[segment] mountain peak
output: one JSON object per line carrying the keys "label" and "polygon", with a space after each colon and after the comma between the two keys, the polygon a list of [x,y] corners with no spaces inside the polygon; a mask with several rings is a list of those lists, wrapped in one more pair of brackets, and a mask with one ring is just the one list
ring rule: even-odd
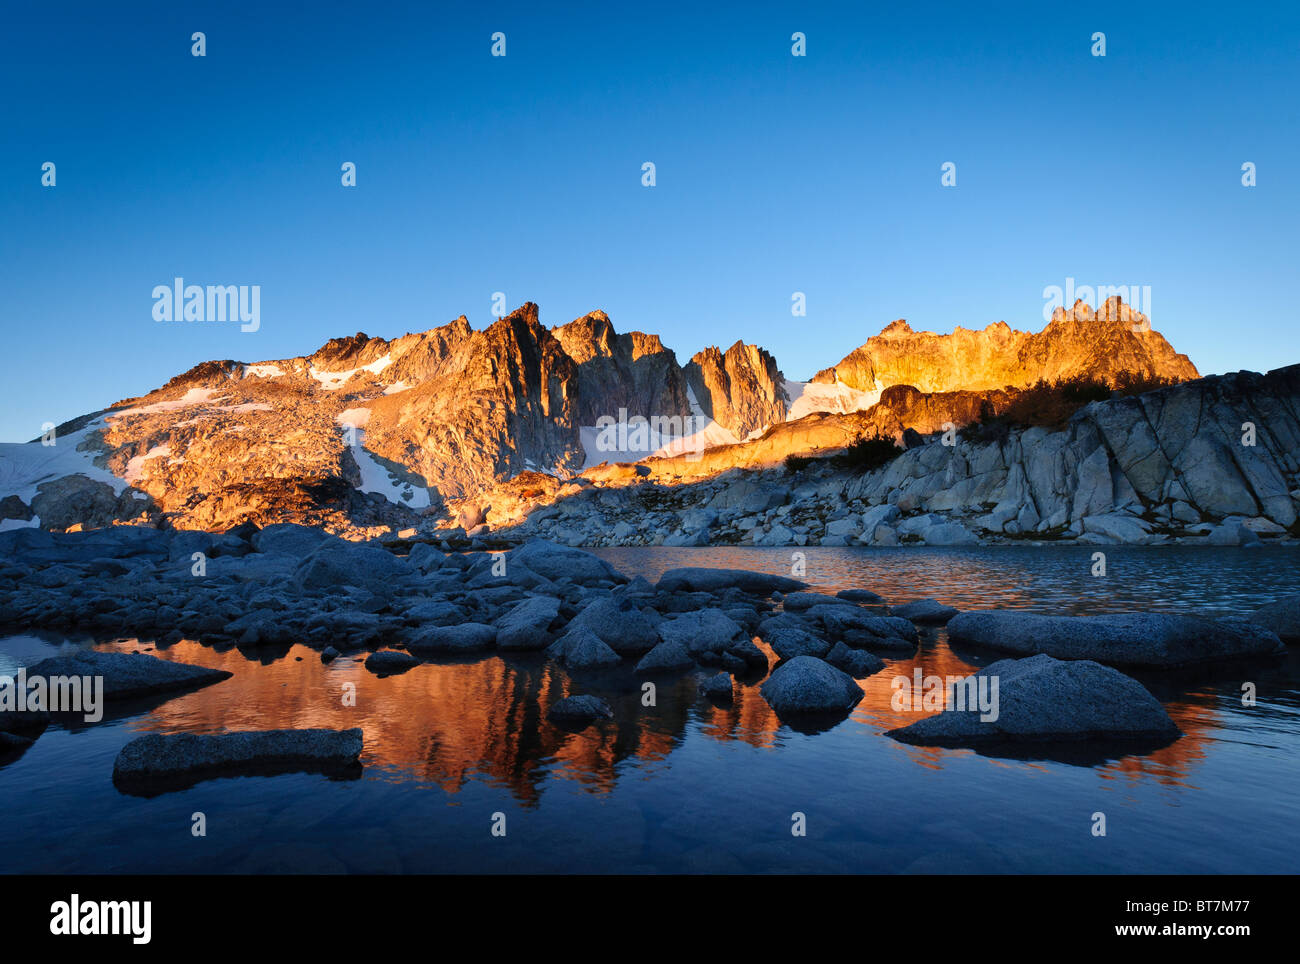
{"label": "mountain peak", "polygon": [[1001,321],[978,331],[959,327],[947,335],[913,331],[906,321],[898,319],[832,367],[817,373],[812,382],[842,384],[859,391],[878,392],[891,385],[908,384],[926,392],[1026,387],[1038,381],[1084,376],[1114,383],[1122,372],[1183,381],[1199,377],[1194,365],[1151,328],[1147,318],[1113,295],[1096,311],[1080,299],[1069,309],[1058,307],[1046,327],[1040,332],[1017,331]]}

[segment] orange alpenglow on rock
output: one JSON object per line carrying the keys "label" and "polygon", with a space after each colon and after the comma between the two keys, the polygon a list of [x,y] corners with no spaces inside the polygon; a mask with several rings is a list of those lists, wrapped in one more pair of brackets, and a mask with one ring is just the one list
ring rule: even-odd
{"label": "orange alpenglow on rock", "polygon": [[1042,332],[1016,331],[1002,321],[975,332],[958,326],[950,335],[914,331],[904,319],[895,321],[835,365],[814,375],[813,383],[839,383],[861,391],[878,391],[892,385],[910,385],[926,393],[1029,387],[1040,380],[1053,381],[1077,377],[1095,378],[1112,384],[1122,374],[1181,381],[1197,378],[1200,374],[1186,355],[1177,353],[1161,334],[1151,329],[1148,319],[1115,297],[1107,300],[1097,312],[1081,301],[1071,309],[1058,308]]}

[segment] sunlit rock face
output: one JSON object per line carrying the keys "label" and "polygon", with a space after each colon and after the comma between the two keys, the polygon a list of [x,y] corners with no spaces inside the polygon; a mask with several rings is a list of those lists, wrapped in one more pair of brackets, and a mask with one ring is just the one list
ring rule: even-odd
{"label": "sunlit rock face", "polygon": [[1015,331],[1002,321],[977,332],[959,327],[947,335],[915,331],[903,320],[895,321],[837,364],[814,375],[813,382],[842,384],[861,391],[875,391],[894,385],[910,385],[924,392],[1030,387],[1040,379],[1051,381],[1078,376],[1096,377],[1113,385],[1122,373],[1182,381],[1199,377],[1187,355],[1178,354],[1160,333],[1152,330],[1146,317],[1115,297],[1107,300],[1097,312],[1080,300],[1071,309],[1057,308],[1049,324],[1040,332]]}
{"label": "sunlit rock face", "polygon": [[365,428],[367,448],[382,457],[410,469],[444,497],[461,495],[527,468],[566,473],[582,466],[578,413],[578,366],[548,329],[539,324],[536,305],[528,304],[483,331],[472,331],[460,319],[445,337],[407,336],[418,340],[400,358],[393,375],[410,388],[381,395],[368,404],[371,413]]}
{"label": "sunlit rock face", "polygon": [[[690,367],[699,389],[693,392],[685,369],[654,334],[618,332],[599,310],[551,330],[540,323],[537,305],[529,303],[482,330],[474,330],[464,316],[437,328],[391,340],[359,334],[330,340],[311,355],[254,363],[221,360],[202,363],[151,392],[60,428],[56,459],[35,446],[8,446],[15,468],[0,472],[0,482],[17,500],[3,525],[96,526],[127,519],[150,524],[219,529],[249,521],[262,525],[289,520],[356,532],[411,526],[454,505],[456,513],[485,514],[476,496],[525,472],[569,479],[590,460],[581,433],[605,419],[666,418],[697,427],[716,420],[700,443],[749,435],[785,418],[784,397],[774,359],[757,348],[738,344],[724,354],[707,348]],[[33,499],[46,509],[47,522],[33,516]]]}
{"label": "sunlit rock face", "polygon": [[158,514],[173,525],[218,528],[249,520],[260,524],[288,519],[337,526],[411,524],[424,510],[527,468],[566,473],[582,466],[576,407],[577,365],[538,319],[536,306],[528,304],[482,331],[474,331],[463,317],[437,329],[389,341],[360,334],[331,341],[310,356],[251,365],[226,361],[202,364],[147,396],[122,402],[104,417],[97,441],[105,467],[149,497]]}
{"label": "sunlit rock face", "polygon": [[[705,347],[684,364],[652,333],[617,333],[605,312],[595,311],[554,329],[544,326],[531,302],[478,331],[463,316],[443,326],[391,340],[358,334],[330,340],[311,355],[254,363],[223,360],[204,362],[149,393],[59,427],[57,446],[0,445],[0,528],[100,526],[115,522],[209,529],[293,521],[363,537],[434,524],[499,530],[541,507],[569,501],[584,486],[672,485],[728,471],[776,467],[789,455],[829,455],[862,434],[902,437],[906,428],[927,436],[1007,405],[1003,387],[1080,374],[1113,379],[1124,373],[1179,379],[1196,377],[1195,369],[1124,304],[1111,300],[1095,315],[1084,304],[1060,311],[1040,334],[1015,332],[1001,322],[981,332],[917,333],[898,321],[818,379],[838,380],[809,392],[809,384],[787,382],[770,353],[739,341],[725,351]],[[1154,484],[1208,489],[1179,500],[1245,514],[1247,499],[1222,479],[1242,458],[1206,437],[1208,423],[1196,422],[1179,455],[1163,443],[1189,431],[1166,414],[1146,411],[1175,470]],[[607,420],[657,417],[687,422],[690,445],[608,449],[594,427]],[[1142,419],[1121,444],[1107,442],[1118,460],[1141,440]],[[1101,432],[1113,421],[1132,409],[1118,404],[1095,415]],[[1061,469],[1088,488],[1097,474],[1072,462]],[[1160,460],[1136,451],[1134,473],[1152,472]],[[1036,434],[1015,458],[1028,463],[1038,458]],[[942,477],[954,479],[967,465],[955,463]],[[795,410],[787,385],[800,388]],[[1179,412],[1183,396],[1168,396]],[[1290,403],[1271,400],[1279,413]]]}
{"label": "sunlit rock face", "polygon": [[631,415],[682,417],[691,415],[685,377],[674,352],[664,347],[659,336],[640,332],[617,333],[605,312],[596,311],[552,331],[566,353],[576,362],[578,374],[578,417],[582,425],[593,426],[603,417],[617,417],[621,407]]}
{"label": "sunlit rock face", "polygon": [[743,439],[785,419],[788,399],[784,387],[784,379],[772,355],[757,346],[736,341],[725,353],[711,346],[695,354],[686,367],[686,377],[704,413],[739,439]]}

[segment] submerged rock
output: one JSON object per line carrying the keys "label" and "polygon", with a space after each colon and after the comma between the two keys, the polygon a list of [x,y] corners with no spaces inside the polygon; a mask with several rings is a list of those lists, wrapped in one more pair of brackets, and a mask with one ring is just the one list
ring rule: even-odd
{"label": "submerged rock", "polygon": [[822,660],[812,656],[800,655],[778,666],[761,688],[762,695],[779,715],[787,715],[847,712],[863,698],[863,693],[851,676]]}
{"label": "submerged rock", "polygon": [[863,589],[849,589],[840,591],[835,594],[838,599],[854,603],[862,603],[876,605],[885,604],[885,599],[876,593]]}
{"label": "submerged rock", "polygon": [[84,650],[73,653],[52,656],[26,669],[27,677],[88,676],[103,678],[103,695],[106,700],[127,699],[157,693],[209,685],[229,678],[234,675],[226,670],[211,669],[159,658],[141,653],[123,653]]}
{"label": "submerged rock", "polygon": [[579,695],[562,699],[551,706],[547,715],[553,721],[569,724],[588,724],[599,719],[609,719],[613,717],[612,709],[606,701],[598,697],[590,695]]}
{"label": "submerged rock", "polygon": [[[1161,704],[1140,683],[1114,669],[1090,660],[1058,660],[1042,654],[1022,659],[1008,659],[995,662],[972,676],[967,693],[978,692],[981,678],[986,679],[986,692],[992,693],[992,680],[997,680],[996,718],[982,720],[980,710],[948,708],[940,714],[888,732],[890,736],[910,744],[944,746],[968,746],[986,742],[1112,740],[1170,741],[1181,734]],[[966,707],[976,701],[967,696]]]}
{"label": "submerged rock", "polygon": [[115,783],[135,784],[201,777],[206,774],[225,775],[264,774],[355,766],[363,747],[362,729],[355,728],[346,730],[315,729],[256,731],[213,734],[151,734],[133,739],[122,748],[114,763],[113,778]]}
{"label": "submerged rock", "polygon": [[963,612],[948,623],[949,641],[1021,654],[1041,653],[1061,659],[1089,659],[1120,666],[1174,667],[1272,653],[1283,645],[1275,632],[1239,619],[1214,620],[1198,617],[1151,613],[1129,613],[1084,617],[1055,616],[1011,611]]}

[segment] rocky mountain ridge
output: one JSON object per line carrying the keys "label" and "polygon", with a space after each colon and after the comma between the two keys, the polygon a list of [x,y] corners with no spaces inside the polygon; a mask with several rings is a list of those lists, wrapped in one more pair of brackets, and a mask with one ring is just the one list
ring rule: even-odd
{"label": "rocky mountain ridge", "polygon": [[[856,433],[933,432],[946,423],[964,424],[1004,395],[993,383],[1026,384],[1043,375],[1108,375],[1127,370],[1175,379],[1195,376],[1195,369],[1126,305],[1107,302],[1095,316],[1083,305],[1057,315],[1044,331],[1032,336],[999,324],[979,333],[960,329],[951,336],[919,334],[897,321],[811,385],[786,381],[771,353],[743,342],[701,350],[683,365],[655,334],[617,332],[605,312],[595,311],[560,327],[546,328],[532,302],[478,331],[463,316],[438,328],[389,340],[360,334],[331,340],[309,355],[265,362],[209,361],[180,374],[158,390],[62,426],[54,445],[0,445],[0,527],[92,527],[123,521],[183,528],[223,529],[240,523],[304,522],[362,538],[391,530],[458,524],[469,530],[487,520],[493,493],[496,525],[505,521],[500,494],[519,478],[523,489],[555,491],[569,480],[634,475],[652,464],[681,466],[681,478],[697,478],[738,466],[760,467],[793,451],[840,447]],[[961,376],[961,360],[979,357],[983,367]],[[976,387],[937,388],[964,379]],[[600,427],[617,421],[621,434]]]}

